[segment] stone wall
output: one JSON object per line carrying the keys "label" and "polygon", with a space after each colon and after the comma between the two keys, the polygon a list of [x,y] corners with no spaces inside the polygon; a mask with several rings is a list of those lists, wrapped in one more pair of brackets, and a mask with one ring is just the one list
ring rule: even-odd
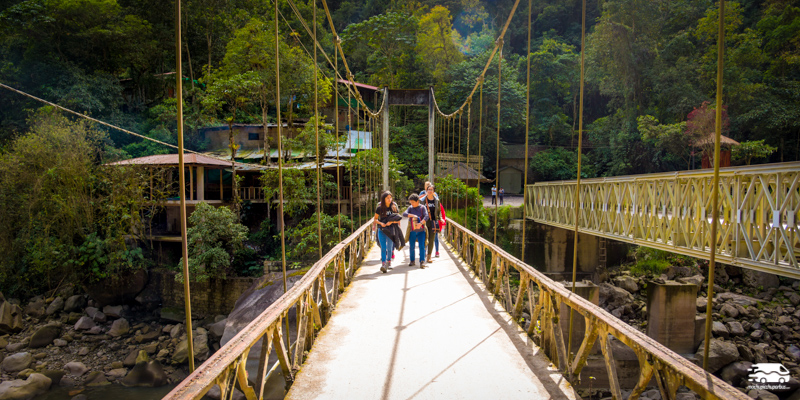
{"label": "stone wall", "polygon": [[[243,277],[223,279],[211,279],[205,282],[194,282],[190,283],[192,313],[194,317],[205,317],[223,314],[228,315],[233,309],[235,303],[242,293],[250,287],[259,278]],[[150,275],[150,281],[148,285],[158,293],[162,300],[162,307],[183,310],[184,306],[184,284],[175,279],[176,271],[151,270]]]}

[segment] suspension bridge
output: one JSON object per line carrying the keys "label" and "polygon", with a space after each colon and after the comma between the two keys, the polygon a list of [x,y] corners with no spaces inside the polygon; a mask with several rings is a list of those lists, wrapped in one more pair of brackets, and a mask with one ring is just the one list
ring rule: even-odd
{"label": "suspension bridge", "polygon": [[[270,306],[197,369],[190,356],[191,374],[167,395],[167,399],[199,399],[217,385],[223,399],[231,399],[237,389],[249,400],[264,399],[268,383],[280,374],[290,399],[340,398],[422,399],[427,398],[578,398],[575,388],[591,379],[583,372],[597,342],[607,387],[614,399],[637,399],[647,387],[656,386],[664,399],[675,399],[681,386],[706,399],[748,399],[744,394],[707,371],[498,247],[495,219],[494,241],[488,241],[469,228],[473,220],[451,221],[442,236],[446,244],[444,254],[425,270],[405,265],[405,251],[387,275],[378,272],[379,257],[374,241],[370,211],[380,191],[393,187],[389,177],[389,106],[428,107],[428,179],[436,181],[438,166],[461,161],[470,166],[483,152],[483,83],[491,65],[497,61],[497,103],[496,152],[499,170],[499,148],[503,39],[521,1],[516,1],[469,96],[450,114],[440,110],[433,89],[417,90],[382,89],[380,106],[369,107],[356,87],[325,0],[320,0],[334,39],[332,59],[317,39],[317,23],[309,27],[292,0],[287,0],[312,42],[316,76],[319,51],[347,90],[347,122],[372,135],[373,147],[382,151],[381,174],[366,160],[349,169],[351,183],[360,194],[350,212],[366,210],[367,223],[352,227],[353,233],[322,255],[321,226],[318,220],[319,260],[292,288]],[[710,260],[710,282],[716,261],[799,279],[797,226],[800,201],[800,162],[719,170],[720,115],[718,111],[714,172],[696,171],[580,181],[584,88],[585,5],[584,0],[578,133],[578,172],[576,181],[539,183],[525,187],[525,218],[562,228]],[[178,139],[178,149],[181,187],[186,187],[184,173],[180,9],[177,1],[176,24]],[[638,364],[633,380],[620,379],[615,349],[620,343],[634,353]],[[279,157],[279,212],[283,261],[286,266],[283,224],[283,157]],[[186,237],[185,193],[180,192],[184,274],[188,276]],[[275,103],[281,105],[279,47],[276,39]],[[718,47],[717,105],[721,103],[723,46]],[[321,211],[319,129],[317,125],[317,208]],[[471,205],[458,192],[449,204],[464,211]],[[278,0],[274,2],[274,32],[280,36]],[[710,339],[711,302],[707,303],[706,343]],[[531,5],[528,1],[528,55],[530,51]],[[146,140],[156,140],[94,120]],[[355,121],[351,121],[350,99],[355,99]],[[477,140],[478,154],[470,154],[471,140]],[[573,329],[573,319],[582,320],[584,329]],[[719,43],[725,38],[720,11]],[[278,123],[278,153],[283,151]],[[573,330],[580,346],[571,346]],[[187,319],[187,334],[192,335],[191,319]],[[476,128],[473,100],[478,103]],[[316,22],[317,1],[312,2]],[[185,315],[192,316],[189,301]],[[339,189],[336,205],[342,205]]]}

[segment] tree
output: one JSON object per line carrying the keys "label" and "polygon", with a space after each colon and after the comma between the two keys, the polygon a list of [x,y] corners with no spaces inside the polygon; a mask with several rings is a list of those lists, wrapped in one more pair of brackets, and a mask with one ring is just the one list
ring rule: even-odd
{"label": "tree", "polygon": [[[287,258],[291,260],[301,260],[305,261],[316,260],[318,256],[318,243],[317,212],[301,221],[295,226],[286,229],[287,249],[288,249]],[[334,246],[339,243],[339,237],[348,235],[346,227],[350,227],[350,219],[346,216],[341,216],[341,230],[339,227],[339,216],[333,216],[323,213],[320,217],[320,224],[322,235],[323,254],[328,252]]]}
{"label": "tree", "polygon": [[404,80],[402,73],[412,73],[403,71],[414,61],[414,50],[416,46],[418,23],[418,18],[408,13],[398,12],[388,12],[349,26],[341,33],[345,52],[355,52],[364,47],[371,49],[373,53],[364,55],[365,65],[371,76],[371,82],[379,86],[399,87],[398,83]]}
{"label": "tree", "polygon": [[733,146],[731,155],[734,162],[743,163],[746,165],[751,165],[752,160],[758,158],[766,158],[776,151],[777,148],[764,143],[764,140],[759,140],[757,141],[746,141],[742,142],[737,146]]}
{"label": "tree", "polygon": [[653,141],[657,147],[664,149],[673,155],[683,160],[686,164],[686,170],[691,169],[691,164],[693,152],[692,148],[694,144],[692,137],[686,134],[687,128],[687,122],[682,122],[671,124],[660,124],[655,117],[648,115],[637,117],[638,129],[645,141]]}
{"label": "tree", "polygon": [[449,67],[463,60],[463,56],[458,48],[461,40],[459,33],[453,27],[450,12],[443,6],[435,6],[432,10],[421,17],[419,23],[416,51],[421,60],[421,64],[434,79],[436,83],[441,83],[445,80]]}
{"label": "tree", "polygon": [[[686,129],[685,133],[693,147],[700,148],[702,154],[708,156],[709,160],[713,160],[716,128],[716,110],[713,108],[709,108],[709,102],[705,102],[698,108],[696,108],[687,116]],[[726,134],[730,128],[730,124],[727,112],[727,107],[723,106],[721,117],[722,121],[721,134]]]}
{"label": "tree", "polygon": [[[530,163],[530,167],[534,175],[534,179],[538,181],[573,180],[577,178],[577,152],[558,147],[536,153],[531,159]],[[588,178],[593,176],[591,160],[586,154],[582,154],[582,167],[581,174],[582,178]]]}
{"label": "tree", "polygon": [[[233,254],[243,246],[243,242],[247,236],[247,228],[238,222],[238,218],[230,208],[223,206],[217,208],[201,201],[197,206],[194,212],[189,216],[188,221],[190,227],[187,232],[187,243],[190,251],[188,261],[190,277],[192,281],[204,281],[210,278],[225,278],[231,266]],[[180,271],[176,278],[183,281],[182,266],[183,258],[175,268]]]}

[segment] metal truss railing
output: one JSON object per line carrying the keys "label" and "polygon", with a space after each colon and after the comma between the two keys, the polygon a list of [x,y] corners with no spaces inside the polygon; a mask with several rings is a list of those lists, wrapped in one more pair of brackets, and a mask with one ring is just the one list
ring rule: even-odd
{"label": "metal truss railing", "polygon": [[[709,169],[677,172],[581,180],[579,223],[580,232],[700,258],[708,259],[711,245],[712,185],[713,173]],[[719,190],[720,221],[717,238],[717,262],[733,265],[800,279],[798,222],[800,203],[800,162],[752,166],[720,169]],[[526,217],[541,223],[574,230],[574,211],[575,181],[539,182],[527,186]]]}
{"label": "metal truss railing", "polygon": [[[464,261],[484,283],[487,289],[512,314],[514,321],[519,321],[523,310],[526,306],[532,319],[527,333],[541,346],[543,341],[554,345],[555,351],[550,357],[567,379],[575,384],[580,378],[580,374],[596,341],[600,340],[600,347],[608,375],[613,399],[622,399],[622,391],[617,374],[617,364],[610,344],[611,335],[632,349],[638,357],[640,371],[638,380],[628,399],[636,400],[654,378],[664,399],[675,399],[679,386],[686,386],[704,399],[738,399],[745,400],[750,398],[735,388],[684,358],[587,300],[572,293],[568,289],[479,236],[451,220],[446,231],[448,242]],[[574,357],[567,358],[567,349],[559,321],[561,305],[569,307],[585,319],[587,329],[582,343]],[[519,288],[513,292],[511,288],[512,277],[519,277]]]}
{"label": "metal truss railing", "polygon": [[[310,349],[317,334],[330,318],[333,306],[338,302],[340,294],[349,283],[372,243],[370,226],[373,221],[369,221],[325,255],[290,289],[169,393],[164,399],[200,399],[215,385],[219,386],[222,399],[232,398],[233,390],[237,389],[244,393],[248,400],[262,399],[267,378],[278,366],[268,364],[272,350],[276,353],[279,365],[288,384],[292,382],[295,374],[304,361],[304,352]],[[258,375],[249,377],[245,368],[250,351],[260,340],[262,344],[259,358]],[[294,338],[286,330],[289,325],[285,322],[292,307],[296,309],[297,323]],[[332,287],[326,287],[326,276],[333,277]],[[290,344],[286,345],[286,337],[291,337]]]}

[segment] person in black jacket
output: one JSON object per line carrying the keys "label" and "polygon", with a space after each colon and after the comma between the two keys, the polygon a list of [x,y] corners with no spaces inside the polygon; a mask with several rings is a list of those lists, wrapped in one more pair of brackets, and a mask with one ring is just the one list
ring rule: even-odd
{"label": "person in black jacket", "polygon": [[375,211],[373,229],[378,225],[382,228],[377,232],[377,236],[381,250],[381,272],[386,273],[391,261],[391,257],[393,250],[394,244],[390,236],[383,231],[388,228],[394,229],[393,225],[399,228],[400,218],[396,218],[398,211],[397,205],[393,202],[393,198],[391,192],[387,190],[382,193],[380,197],[380,201]]}

